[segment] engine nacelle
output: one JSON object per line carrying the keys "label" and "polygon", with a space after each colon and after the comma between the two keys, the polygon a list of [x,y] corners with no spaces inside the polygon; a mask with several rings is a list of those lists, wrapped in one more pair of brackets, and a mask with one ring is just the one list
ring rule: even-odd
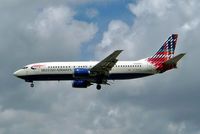
{"label": "engine nacelle", "polygon": [[79,81],[75,80],[74,79],[72,86],[72,87],[77,88],[86,88],[91,85],[93,85],[89,82],[87,81],[77,80]]}
{"label": "engine nacelle", "polygon": [[89,73],[90,73],[88,69],[80,68],[75,68],[74,71],[74,75],[73,73],[75,79],[76,78],[85,78],[89,77]]}

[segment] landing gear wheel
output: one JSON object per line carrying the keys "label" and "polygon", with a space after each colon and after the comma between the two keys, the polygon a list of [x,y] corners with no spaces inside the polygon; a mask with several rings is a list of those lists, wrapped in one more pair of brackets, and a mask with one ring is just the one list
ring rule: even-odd
{"label": "landing gear wheel", "polygon": [[30,85],[33,89],[34,85],[32,82]]}
{"label": "landing gear wheel", "polygon": [[96,90],[101,90],[101,85],[99,83],[96,88],[98,89]]}

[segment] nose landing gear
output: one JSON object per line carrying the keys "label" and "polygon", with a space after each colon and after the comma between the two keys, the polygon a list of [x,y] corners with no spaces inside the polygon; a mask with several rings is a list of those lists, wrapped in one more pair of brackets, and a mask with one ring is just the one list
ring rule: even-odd
{"label": "nose landing gear", "polygon": [[30,82],[31,83],[30,86],[31,87],[33,88],[34,86],[33,80],[31,80],[25,79],[25,82]]}

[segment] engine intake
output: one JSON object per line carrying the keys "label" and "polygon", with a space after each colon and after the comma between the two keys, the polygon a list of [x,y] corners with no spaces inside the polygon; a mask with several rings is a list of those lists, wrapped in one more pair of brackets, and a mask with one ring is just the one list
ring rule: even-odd
{"label": "engine intake", "polygon": [[86,88],[90,86],[91,85],[93,85],[89,82],[87,81],[77,80],[79,81],[75,80],[74,79],[72,86],[72,87],[77,88]]}

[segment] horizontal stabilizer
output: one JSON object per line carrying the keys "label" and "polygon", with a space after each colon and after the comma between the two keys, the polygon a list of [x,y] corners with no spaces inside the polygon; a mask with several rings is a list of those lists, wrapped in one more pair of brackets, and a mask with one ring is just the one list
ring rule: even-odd
{"label": "horizontal stabilizer", "polygon": [[163,65],[173,65],[177,63],[186,53],[181,53],[183,54],[180,54],[170,59],[163,63]]}

